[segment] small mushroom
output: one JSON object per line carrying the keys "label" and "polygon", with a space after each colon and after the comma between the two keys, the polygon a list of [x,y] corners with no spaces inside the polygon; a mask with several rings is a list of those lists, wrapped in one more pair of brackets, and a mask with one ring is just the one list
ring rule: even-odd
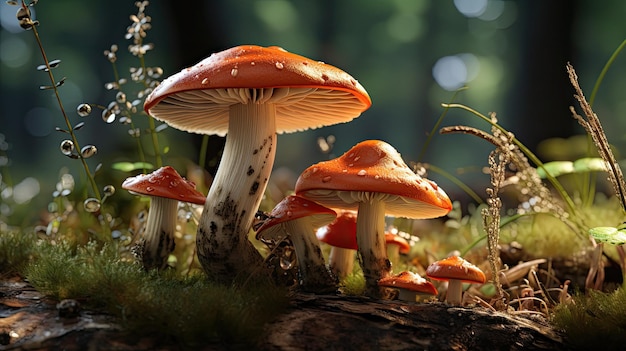
{"label": "small mushroom", "polygon": [[408,241],[402,237],[397,235],[397,231],[394,227],[394,229],[385,232],[385,240],[387,251],[387,255],[393,266],[398,264],[400,260],[399,261],[400,254],[407,255],[410,251],[411,247]]}
{"label": "small mushroom", "polygon": [[221,160],[207,198],[198,228],[197,242],[198,258],[204,269],[213,279],[226,283],[232,282],[234,276],[256,272],[264,260],[248,239],[248,234],[270,176],[276,152],[277,133],[288,133],[351,121],[371,106],[371,100],[364,88],[349,74],[333,66],[285,51],[281,48],[243,45],[216,53],[198,63],[164,80],[146,99],[144,109],[151,116],[181,130],[205,134],[227,135]]}
{"label": "small mushroom", "polygon": [[319,240],[331,246],[329,257],[329,266],[332,272],[340,279],[344,278],[353,271],[354,258],[357,249],[356,228],[356,213],[352,211],[342,211],[334,221],[325,226],[318,229],[316,235]]}
{"label": "small mushroom", "polygon": [[452,209],[452,204],[446,193],[433,182],[418,175],[411,170],[392,146],[380,140],[368,140],[357,144],[340,157],[313,165],[304,170],[296,182],[295,190],[296,194],[332,208],[358,210],[357,227],[358,256],[366,281],[366,294],[372,297],[382,297],[386,294],[378,285],[379,280],[388,276],[391,271],[391,265],[387,257],[384,237],[385,215],[410,218],[431,218],[443,216]]}
{"label": "small mushroom", "polygon": [[462,300],[462,283],[484,284],[487,278],[481,269],[462,258],[454,255],[444,259],[433,263],[428,266],[426,272],[427,276],[433,280],[448,281],[448,286],[445,301],[450,304],[455,305],[460,305]]}
{"label": "small mushroom", "polygon": [[319,204],[295,195],[290,195],[277,204],[257,231],[256,238],[263,241],[270,240],[278,242],[286,237],[290,238],[294,246],[298,263],[299,285],[303,291],[318,293],[326,293],[335,292],[337,288],[337,279],[327,268],[317,239],[315,235],[315,229],[331,222],[336,218],[336,212]]}
{"label": "small mushroom", "polygon": [[399,293],[398,300],[415,302],[419,296],[426,295],[430,296],[438,294],[437,290],[434,285],[419,275],[409,271],[403,271],[396,275],[386,277],[378,281],[378,285],[385,287],[397,289]]}
{"label": "small mushroom", "polygon": [[169,254],[174,251],[174,234],[176,226],[178,202],[187,202],[202,205],[206,199],[204,195],[195,189],[195,184],[185,179],[173,168],[169,166],[164,166],[149,174],[142,174],[128,178],[123,182],[122,187],[132,193],[150,197],[150,205],[143,235],[143,243],[140,254],[142,263],[145,269],[162,269],[166,267]]}

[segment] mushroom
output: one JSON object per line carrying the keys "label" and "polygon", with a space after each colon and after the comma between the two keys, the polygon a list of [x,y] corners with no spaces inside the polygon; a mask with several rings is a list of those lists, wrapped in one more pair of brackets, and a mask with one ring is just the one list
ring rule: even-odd
{"label": "mushroom", "polygon": [[431,264],[427,268],[426,273],[429,278],[442,281],[448,281],[448,286],[445,301],[453,305],[460,305],[462,300],[462,283],[472,283],[483,284],[487,281],[485,275],[481,269],[462,258],[454,255]]}
{"label": "mushroom", "polygon": [[334,221],[325,226],[318,229],[316,234],[318,239],[331,247],[328,259],[331,271],[340,279],[344,278],[353,271],[354,257],[357,249],[356,228],[356,213],[352,211],[342,211]]}
{"label": "mushroom", "polygon": [[438,292],[434,285],[419,275],[409,271],[404,271],[396,275],[385,277],[378,281],[379,286],[394,288],[398,290],[398,300],[407,301],[415,302],[420,295],[437,295]]}
{"label": "mushroom", "polygon": [[169,166],[164,166],[149,174],[142,174],[128,178],[123,182],[122,187],[132,193],[150,197],[150,204],[140,253],[142,264],[146,270],[155,268],[162,269],[166,267],[169,254],[174,251],[174,234],[176,226],[178,202],[187,202],[202,205],[205,201],[205,195],[196,190],[194,183],[185,179],[173,168]]}
{"label": "mushroom", "polygon": [[248,239],[249,230],[267,184],[274,161],[276,149],[276,134],[293,132],[350,121],[358,116],[372,104],[366,90],[351,76],[338,68],[288,52],[278,47],[263,47],[246,45],[232,48],[212,55],[195,65],[164,80],[147,98],[144,107],[145,111],[153,117],[181,130],[205,134],[227,135],[224,150],[199,223],[197,241],[198,257],[205,271],[217,281],[229,282],[240,273],[250,273],[262,264],[262,257]]}
{"label": "mushroom", "polygon": [[356,145],[340,157],[313,165],[303,171],[296,183],[295,190],[296,194],[332,208],[358,210],[357,229],[358,255],[366,282],[366,294],[372,297],[380,297],[385,294],[378,286],[378,281],[390,275],[391,267],[386,254],[384,231],[386,214],[397,217],[416,218],[432,218],[445,215],[451,210],[452,204],[446,193],[433,182],[417,175],[405,164],[400,155],[391,145],[379,140],[367,140]]}
{"label": "mushroom", "polygon": [[387,255],[393,266],[399,264],[399,254],[407,255],[410,251],[411,247],[408,241],[402,237],[396,234],[398,230],[394,228],[386,232],[385,233],[385,239]]}
{"label": "mushroom", "polygon": [[337,215],[335,211],[314,202],[295,195],[290,195],[277,204],[257,231],[256,238],[263,241],[271,240],[275,242],[279,242],[287,237],[291,239],[295,250],[298,263],[299,285],[303,291],[318,293],[336,292],[337,279],[327,268],[317,239],[315,235],[315,229],[333,221]]}

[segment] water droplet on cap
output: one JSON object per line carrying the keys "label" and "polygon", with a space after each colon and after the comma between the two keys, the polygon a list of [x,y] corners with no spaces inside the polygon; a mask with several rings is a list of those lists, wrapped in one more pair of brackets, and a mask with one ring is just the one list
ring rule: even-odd
{"label": "water droplet on cap", "polygon": [[367,174],[366,170],[362,170],[364,169],[361,170],[358,172],[357,173],[358,176],[365,176]]}
{"label": "water droplet on cap", "polygon": [[284,67],[283,63],[279,62],[276,62],[275,65],[276,68],[280,70],[284,68]]}
{"label": "water droplet on cap", "polygon": [[232,77],[236,77],[238,73],[238,69],[237,68],[233,68],[231,71],[231,75]]}
{"label": "water droplet on cap", "polygon": [[326,183],[331,181],[332,177],[330,176],[326,176],[322,178],[322,182]]}

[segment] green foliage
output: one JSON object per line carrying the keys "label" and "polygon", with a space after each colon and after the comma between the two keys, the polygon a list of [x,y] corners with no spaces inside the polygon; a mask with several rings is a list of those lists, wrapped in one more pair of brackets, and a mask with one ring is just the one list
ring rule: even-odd
{"label": "green foliage", "polygon": [[4,232],[0,232],[0,276],[9,275],[19,272],[25,267],[30,260],[33,254],[35,243],[34,235],[30,235],[16,231],[8,231]]}
{"label": "green foliage", "polygon": [[564,330],[570,346],[577,350],[588,350],[595,349],[600,345],[606,350],[614,350],[623,349],[626,339],[626,289],[621,288],[611,293],[605,293],[594,290],[589,291],[586,295],[580,294],[575,296],[572,303],[559,305],[555,310],[552,321],[557,327]]}
{"label": "green foliage", "polygon": [[202,342],[232,342],[244,344],[252,344],[260,334],[264,325],[284,310],[287,304],[286,292],[272,285],[254,283],[254,290],[247,286],[225,286],[212,284],[205,277],[197,275],[177,277],[174,272],[145,272],[138,264],[132,263],[120,256],[119,249],[114,245],[99,245],[93,241],[84,246],[74,247],[64,241],[55,245],[42,241],[38,247],[41,256],[25,268],[25,275],[35,288],[57,299],[71,298],[79,300],[92,308],[98,308],[118,317],[123,326],[133,333],[159,335],[183,345],[189,346]]}

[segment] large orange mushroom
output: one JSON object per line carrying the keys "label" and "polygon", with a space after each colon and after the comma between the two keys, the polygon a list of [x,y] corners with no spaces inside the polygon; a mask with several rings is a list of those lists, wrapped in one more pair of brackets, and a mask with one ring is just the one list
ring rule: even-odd
{"label": "large orange mushroom", "polygon": [[198,133],[224,135],[228,134],[220,163],[208,195],[198,228],[197,243],[198,257],[206,273],[219,281],[230,282],[233,276],[244,272],[249,274],[262,264],[262,258],[247,237],[255,213],[267,184],[274,161],[276,149],[276,133],[292,132],[349,121],[358,116],[372,104],[366,91],[352,76],[333,66],[288,52],[278,47],[262,47],[245,44],[212,55],[192,67],[187,68],[163,81],[147,98],[144,107],[145,111],[153,117],[181,130]]}
{"label": "large orange mushroom", "polygon": [[357,229],[358,254],[366,281],[366,294],[375,297],[385,296],[377,284],[379,280],[388,276],[392,269],[386,253],[384,230],[386,214],[397,217],[416,218],[431,218],[443,216],[451,210],[452,204],[446,193],[433,182],[418,175],[409,168],[395,149],[387,143],[379,140],[367,140],[356,145],[338,158],[318,163],[307,168],[298,178],[295,188],[296,194],[332,208],[358,210]]}

